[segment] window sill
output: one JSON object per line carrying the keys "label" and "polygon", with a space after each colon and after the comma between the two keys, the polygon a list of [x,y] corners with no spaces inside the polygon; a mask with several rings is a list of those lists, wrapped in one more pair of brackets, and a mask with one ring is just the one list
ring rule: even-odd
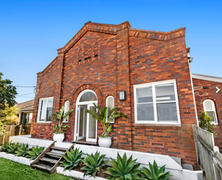
{"label": "window sill", "polygon": [[164,126],[173,127],[171,126],[176,127],[181,127],[181,124],[160,124],[146,123],[135,123],[136,128],[138,126],[152,127],[150,126],[161,126],[164,127],[162,126],[166,127]]}
{"label": "window sill", "polygon": [[50,122],[52,121],[48,122],[36,122],[36,124],[47,124],[47,125],[52,123]]}

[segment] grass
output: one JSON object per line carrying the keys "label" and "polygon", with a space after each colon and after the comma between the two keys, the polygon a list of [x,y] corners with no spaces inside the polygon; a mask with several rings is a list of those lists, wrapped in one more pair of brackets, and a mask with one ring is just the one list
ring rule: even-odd
{"label": "grass", "polygon": [[11,161],[6,159],[0,158],[0,179],[3,180],[75,180],[75,179],[70,177],[55,173],[53,174],[51,174],[37,170],[32,169],[28,166],[18,163]]}

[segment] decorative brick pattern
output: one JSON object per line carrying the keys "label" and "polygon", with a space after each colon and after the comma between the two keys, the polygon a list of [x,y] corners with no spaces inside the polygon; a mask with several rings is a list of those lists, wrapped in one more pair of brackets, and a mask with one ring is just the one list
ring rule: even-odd
{"label": "decorative brick pattern", "polygon": [[[54,96],[53,111],[57,110],[63,106],[66,100],[70,100],[70,108],[75,110],[76,106],[76,100],[80,92],[86,89],[92,89],[97,95],[99,105],[105,107],[106,103],[106,98],[110,95],[114,97],[115,101],[115,106],[120,106],[120,111],[126,113],[129,117],[128,121],[120,118],[115,121],[112,133],[112,147],[116,148],[133,150],[163,154],[180,157],[184,163],[190,163],[196,167],[196,156],[192,129],[192,125],[196,123],[195,110],[185,43],[185,29],[183,28],[170,32],[160,32],[130,29],[130,23],[126,22],[119,25],[108,25],[88,22],[84,26],[64,47],[58,50],[58,57],[54,61],[55,65],[47,67],[42,73],[38,73],[37,89],[34,107],[34,114],[32,128],[32,137],[52,139],[53,133],[53,122],[50,124],[40,124],[36,123],[36,119],[38,108],[38,98]],[[134,110],[133,85],[138,84],[167,80],[176,78],[180,112],[181,126],[175,126],[167,125],[162,126],[146,125],[134,125]],[[71,113],[68,124],[71,126],[66,132],[65,137],[65,141],[73,141],[74,135],[75,113]],[[126,101],[120,101],[119,99],[119,91],[126,91]],[[98,137],[102,132],[101,126],[98,123]],[[81,56],[81,63],[78,62]],[[94,55],[98,52],[98,56]],[[88,57],[91,57],[89,61]]]}
{"label": "decorative brick pattern", "polygon": [[[216,93],[216,87],[220,88],[222,91],[222,83],[217,82],[209,81],[198,79],[193,78],[193,84],[194,88],[196,105],[198,117],[201,115],[202,111],[204,111],[203,102],[203,101],[207,99],[212,99],[210,100],[214,101],[217,115],[218,123],[218,124],[215,129],[217,134],[217,135],[215,138],[215,145],[219,147],[220,151],[222,151],[222,140],[221,142],[222,136],[222,124],[221,126],[222,120],[222,92]],[[205,89],[206,86],[210,87],[208,88],[210,89]]]}

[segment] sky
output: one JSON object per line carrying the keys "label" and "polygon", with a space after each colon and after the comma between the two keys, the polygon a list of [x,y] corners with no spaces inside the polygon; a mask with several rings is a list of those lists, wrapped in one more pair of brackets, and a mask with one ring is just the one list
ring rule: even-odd
{"label": "sky", "polygon": [[132,28],[160,31],[169,31],[186,26],[186,45],[191,48],[190,56],[194,58],[191,64],[192,73],[202,74],[222,77],[222,0],[197,1],[193,0],[177,0],[173,1],[169,0],[154,0],[152,1],[148,0],[144,1],[140,0],[115,0],[111,1],[101,0],[83,0],[85,1],[68,0],[0,0],[0,71],[4,74],[2,79],[9,79],[13,81],[12,85],[17,86],[17,92],[16,101],[19,103],[34,99],[35,93],[33,86],[36,86],[37,77],[37,73],[43,70],[57,55],[57,50],[65,45],[82,27],[88,21],[100,23],[115,24],[119,24],[126,21],[130,22]]}

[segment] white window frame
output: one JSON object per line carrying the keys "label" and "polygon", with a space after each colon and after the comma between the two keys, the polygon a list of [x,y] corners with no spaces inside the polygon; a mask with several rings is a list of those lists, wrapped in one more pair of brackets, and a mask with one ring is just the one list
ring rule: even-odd
{"label": "white window frame", "polygon": [[[176,80],[174,79],[171,80],[159,81],[158,82],[146,83],[134,85],[134,112],[135,124],[146,124],[163,125],[179,125],[181,124],[179,108],[178,97],[177,91]],[[158,122],[157,115],[157,109],[156,104],[157,104],[156,100],[156,96],[155,85],[165,84],[169,83],[173,83],[174,84],[175,100],[176,101],[172,101],[176,103],[177,115],[178,121],[169,121],[163,122],[165,121]],[[145,121],[137,120],[137,102],[136,93],[136,89],[143,88],[145,87],[152,87],[153,106],[154,114],[154,121]],[[167,101],[166,103],[168,103]]]}
{"label": "white window frame", "polygon": [[[49,97],[45,98],[40,98],[39,101],[38,107],[39,105],[38,110],[37,123],[51,123],[51,121],[46,121],[46,117],[45,116],[45,121],[39,121],[40,113],[41,102],[42,100],[46,100],[47,98],[46,108],[48,105],[48,99],[52,99],[53,101],[53,97]],[[47,113],[46,112],[46,114],[47,114]]]}
{"label": "white window frame", "polygon": [[[70,110],[70,102],[67,100],[64,105],[64,114]],[[66,116],[68,117],[64,120],[64,124],[65,123],[69,122],[69,116]],[[68,105],[68,110],[67,108]],[[66,110],[67,110],[67,111],[66,112]]]}
{"label": "white window frame", "polygon": [[215,121],[212,121],[213,124],[218,125],[218,122],[216,110],[214,101],[210,100],[211,99],[207,99],[203,101],[203,104],[204,110],[207,114],[207,111],[210,111],[208,110],[206,110],[205,102],[206,103],[207,102],[211,102],[211,104],[213,108],[212,112],[213,111],[214,111],[215,119]]}
{"label": "white window frame", "polygon": [[[106,99],[106,106],[108,110],[108,99],[111,98],[113,99],[114,108],[113,106],[114,109],[115,105],[115,100],[113,96],[108,96]],[[115,119],[114,119],[109,123],[114,123],[115,121]],[[108,116],[108,112],[107,114],[106,121],[108,121],[108,118],[107,120]]]}

